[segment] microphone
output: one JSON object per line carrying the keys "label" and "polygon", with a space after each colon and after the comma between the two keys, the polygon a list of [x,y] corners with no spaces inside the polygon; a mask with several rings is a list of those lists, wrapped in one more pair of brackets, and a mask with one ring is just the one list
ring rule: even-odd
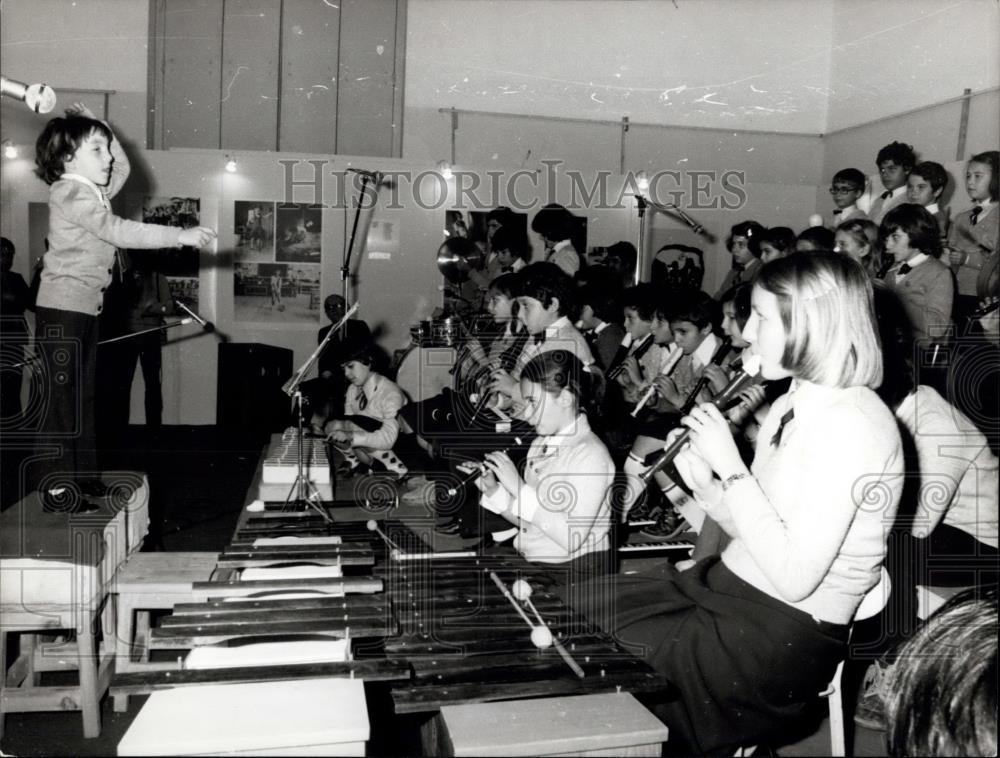
{"label": "microphone", "polygon": [[378,183],[381,179],[382,176],[381,172],[348,167],[346,171],[351,173],[355,173],[367,177],[374,182]]}
{"label": "microphone", "polygon": [[55,107],[57,100],[55,92],[52,88],[45,84],[27,84],[0,76],[0,96],[10,97],[24,102],[28,108],[37,113],[42,114],[51,112]]}
{"label": "microphone", "polygon": [[672,209],[691,229],[694,233],[703,236],[709,242],[715,242],[716,238],[714,234],[705,229],[705,227],[690,216],[682,209],[672,203],[668,203],[664,207]]}
{"label": "microphone", "polygon": [[175,300],[174,303],[186,313],[203,328],[204,332],[215,332],[215,325],[211,322],[204,319],[180,301]]}

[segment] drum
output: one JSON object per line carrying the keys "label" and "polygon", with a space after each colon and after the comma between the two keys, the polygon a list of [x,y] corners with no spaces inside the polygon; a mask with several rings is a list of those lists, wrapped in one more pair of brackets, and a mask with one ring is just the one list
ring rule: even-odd
{"label": "drum", "polygon": [[451,372],[456,360],[456,352],[452,347],[438,346],[433,347],[413,345],[405,352],[398,366],[396,382],[412,402],[419,402],[440,394],[445,387],[451,387],[453,379]]}

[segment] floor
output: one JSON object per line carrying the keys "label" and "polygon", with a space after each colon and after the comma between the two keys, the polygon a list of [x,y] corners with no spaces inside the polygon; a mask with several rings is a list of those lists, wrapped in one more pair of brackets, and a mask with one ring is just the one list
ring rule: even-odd
{"label": "floor", "polygon": [[[152,529],[144,549],[176,551],[218,551],[229,542],[267,438],[219,433],[214,427],[167,427],[153,439],[140,427],[131,428],[128,439],[112,454],[113,467],[146,470],[150,479]],[[114,713],[109,697],[103,703],[101,737],[90,740],[83,740],[80,715],[74,712],[7,714],[0,750],[3,754],[30,756],[57,755],[112,755],[146,698],[132,698],[127,713]],[[847,718],[849,754],[860,756],[886,756],[883,733],[860,728],[855,730],[849,712]],[[780,755],[824,756],[830,754],[828,729],[824,720],[816,733],[778,749]],[[405,501],[401,510],[416,516],[426,512],[423,502]],[[849,669],[848,692],[856,692],[862,666]],[[643,568],[643,562],[666,559],[640,558],[622,569]],[[441,548],[455,547],[445,538]],[[395,745],[390,752],[397,753],[401,746]],[[9,491],[3,504],[10,504]],[[45,674],[54,678],[66,674]],[[374,748],[372,754],[384,751]]]}

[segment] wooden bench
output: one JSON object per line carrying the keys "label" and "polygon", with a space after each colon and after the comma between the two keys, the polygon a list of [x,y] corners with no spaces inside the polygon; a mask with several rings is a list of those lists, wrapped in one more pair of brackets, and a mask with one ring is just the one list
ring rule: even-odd
{"label": "wooden bench", "polygon": [[668,734],[668,728],[629,693],[615,693],[446,706],[441,709],[439,715],[425,727],[423,737],[425,754],[455,756],[540,756],[544,755],[611,756],[660,756]]}

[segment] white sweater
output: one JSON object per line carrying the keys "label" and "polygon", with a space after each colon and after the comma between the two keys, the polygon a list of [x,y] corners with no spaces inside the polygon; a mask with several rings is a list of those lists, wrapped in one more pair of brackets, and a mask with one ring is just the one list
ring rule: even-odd
{"label": "white sweater", "polygon": [[[875,393],[864,387],[836,389],[800,381],[774,404],[759,432],[751,478],[735,482],[716,504],[702,503],[706,510],[733,538],[721,558],[733,572],[760,590],[823,621],[840,624],[850,623],[861,598],[877,583],[886,549],[886,536],[894,520],[902,489],[904,462],[899,432],[893,415]],[[791,406],[795,417],[785,428],[779,446],[770,445],[782,418]]]}
{"label": "white sweater", "polygon": [[513,544],[528,560],[547,563],[563,563],[587,554],[609,548],[610,510],[610,489],[615,473],[614,464],[605,446],[592,431],[585,416],[580,414],[572,426],[555,435],[536,438],[529,449],[525,469],[524,483],[516,497],[501,485],[492,495],[482,495],[481,504],[488,509],[503,516],[520,528]]}

